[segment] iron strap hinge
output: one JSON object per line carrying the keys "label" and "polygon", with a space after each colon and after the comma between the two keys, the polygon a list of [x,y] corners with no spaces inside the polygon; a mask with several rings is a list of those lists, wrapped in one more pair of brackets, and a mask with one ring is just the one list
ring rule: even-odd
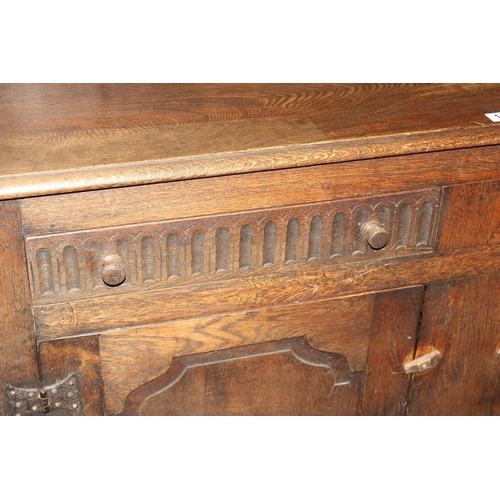
{"label": "iron strap hinge", "polygon": [[22,416],[42,414],[48,413],[55,410],[67,410],[63,413],[79,414],[81,403],[79,397],[80,395],[76,376],[71,374],[60,382],[41,388],[21,388],[8,384],[6,387],[7,398],[11,411],[12,415]]}

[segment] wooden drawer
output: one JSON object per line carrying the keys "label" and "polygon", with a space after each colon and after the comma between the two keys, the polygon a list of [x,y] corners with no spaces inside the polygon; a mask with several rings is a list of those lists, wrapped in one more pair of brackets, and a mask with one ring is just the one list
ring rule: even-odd
{"label": "wooden drawer", "polygon": [[[241,287],[255,279],[270,279],[281,280],[293,277],[311,295],[309,274],[319,274],[328,269],[340,269],[344,272],[356,271],[370,261],[389,262],[396,259],[434,253],[441,203],[441,188],[420,190],[377,196],[199,217],[26,238],[26,247],[37,328],[39,339],[46,339],[200,315],[209,306],[221,312],[245,307],[246,292]],[[291,289],[275,296],[274,303],[296,301],[302,297]],[[109,283],[108,260],[122,274],[116,283]],[[375,237],[371,239],[366,227],[375,227]],[[216,288],[218,299],[215,306],[212,294]],[[246,306],[256,306],[250,299]]]}

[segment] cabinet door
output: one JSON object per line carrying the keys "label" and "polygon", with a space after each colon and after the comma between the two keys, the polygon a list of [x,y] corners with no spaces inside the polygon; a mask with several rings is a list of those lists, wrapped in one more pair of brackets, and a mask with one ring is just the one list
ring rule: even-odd
{"label": "cabinet door", "polygon": [[218,351],[210,353],[176,358],[166,373],[151,383],[135,391],[127,398],[125,414],[156,415],[358,415],[360,406],[364,373],[350,372],[348,362],[343,356],[313,349],[304,338],[298,338]]}
{"label": "cabinet door", "polygon": [[101,372],[103,377],[107,414],[119,413],[143,415],[358,415],[361,407],[364,375],[373,314],[373,296],[281,306],[190,319],[142,328],[133,332],[114,332],[100,337]]}
{"label": "cabinet door", "polygon": [[[354,297],[197,318],[123,331],[39,343],[40,364],[45,385],[56,384],[73,374],[78,383],[79,407],[75,410],[55,410],[49,414],[235,415],[500,415],[500,310],[498,303],[500,275],[492,275],[429,284],[426,288],[422,307],[422,288],[414,287]],[[441,358],[430,370],[409,375],[404,370],[405,363],[436,350],[440,350]]]}
{"label": "cabinet door", "polygon": [[87,336],[47,341],[39,343],[40,364],[45,385],[58,384],[72,376],[76,385],[64,392],[78,397],[78,401],[64,401],[49,414],[225,415],[404,415],[410,377],[404,373],[403,364],[413,356],[422,300],[421,286],[380,293],[202,317]]}
{"label": "cabinet door", "polygon": [[416,354],[416,358],[437,349],[441,354],[441,359],[428,371],[413,373],[408,408],[408,415],[500,415],[500,361],[499,357],[500,341],[500,275],[492,274],[484,276],[441,282],[428,285],[425,295],[421,328]]}

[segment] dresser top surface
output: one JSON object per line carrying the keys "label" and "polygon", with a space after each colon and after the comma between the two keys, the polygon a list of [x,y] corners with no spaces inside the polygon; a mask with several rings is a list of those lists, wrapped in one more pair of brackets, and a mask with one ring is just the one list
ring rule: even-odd
{"label": "dresser top surface", "polygon": [[500,123],[493,122],[484,114],[500,112],[500,84],[128,84],[1,84],[0,89],[0,199],[107,188],[231,174],[477,146],[500,144]]}

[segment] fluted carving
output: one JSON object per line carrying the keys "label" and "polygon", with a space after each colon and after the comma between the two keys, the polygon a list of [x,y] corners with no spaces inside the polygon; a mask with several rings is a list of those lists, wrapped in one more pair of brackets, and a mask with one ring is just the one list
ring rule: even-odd
{"label": "fluted carving", "polygon": [[[147,289],[255,273],[260,273],[288,266],[333,265],[361,259],[390,258],[405,252],[410,253],[429,252],[434,248],[438,214],[441,201],[441,192],[439,187],[415,192],[287,207],[111,228],[40,237],[27,238],[26,246],[31,268],[31,285],[34,298],[40,302],[54,302],[71,293],[70,297],[100,295],[143,288]],[[112,253],[121,257],[127,278],[123,283],[111,291],[102,281],[98,267],[103,255]],[[389,241],[382,249],[374,250],[367,242],[362,230],[364,223],[374,220],[389,233]]]}

